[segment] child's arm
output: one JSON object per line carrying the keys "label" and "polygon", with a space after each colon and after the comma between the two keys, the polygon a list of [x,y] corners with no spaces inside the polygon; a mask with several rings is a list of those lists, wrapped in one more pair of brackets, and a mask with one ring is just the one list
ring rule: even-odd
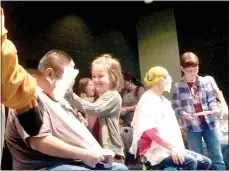
{"label": "child's arm", "polygon": [[196,117],[191,116],[191,115],[182,109],[182,106],[180,96],[178,88],[179,89],[177,86],[179,86],[175,84],[175,88],[173,89],[172,96],[172,107],[178,117],[183,118],[187,120],[192,121],[196,120]]}
{"label": "child's arm", "polygon": [[82,99],[78,96],[75,94],[73,94],[73,105],[80,111],[89,115],[101,116],[110,115],[113,111],[120,110],[121,99],[120,101],[118,92],[114,91],[110,91],[100,97],[97,101],[96,101],[92,103]]}

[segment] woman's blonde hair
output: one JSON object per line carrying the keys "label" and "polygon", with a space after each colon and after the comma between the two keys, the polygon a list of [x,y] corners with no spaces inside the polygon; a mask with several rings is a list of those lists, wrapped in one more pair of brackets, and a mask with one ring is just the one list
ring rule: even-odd
{"label": "woman's blonde hair", "polygon": [[112,84],[111,90],[116,90],[120,92],[122,90],[124,82],[121,66],[118,60],[113,58],[110,54],[105,54],[96,58],[92,63],[91,67],[98,64],[103,65],[107,71],[110,77],[110,80]]}
{"label": "woman's blonde hair", "polygon": [[162,77],[166,77],[165,76],[168,71],[164,68],[159,66],[154,67],[150,68],[148,72],[145,74],[144,81],[145,85],[149,88],[150,88],[159,82],[162,78]]}

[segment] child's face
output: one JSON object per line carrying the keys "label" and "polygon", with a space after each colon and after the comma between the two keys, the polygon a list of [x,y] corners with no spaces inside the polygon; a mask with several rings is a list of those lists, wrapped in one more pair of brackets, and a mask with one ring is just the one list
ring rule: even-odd
{"label": "child's face", "polygon": [[104,93],[110,89],[111,85],[111,83],[109,75],[107,71],[104,67],[105,66],[99,65],[94,65],[92,68],[92,79],[94,83],[96,91],[101,94]]}
{"label": "child's face", "polygon": [[85,90],[85,91],[87,95],[92,97],[93,95],[94,97],[95,92],[94,94],[95,87],[93,82],[91,81],[89,81]]}
{"label": "child's face", "polygon": [[195,67],[189,67],[185,68],[181,67],[182,72],[183,71],[185,79],[188,81],[194,81],[195,80],[199,70],[199,67],[197,66]]}

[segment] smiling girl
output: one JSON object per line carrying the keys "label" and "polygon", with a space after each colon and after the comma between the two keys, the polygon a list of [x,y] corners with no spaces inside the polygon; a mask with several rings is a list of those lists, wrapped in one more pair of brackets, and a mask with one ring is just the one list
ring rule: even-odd
{"label": "smiling girl", "polygon": [[115,161],[124,163],[124,158],[123,143],[120,134],[119,124],[120,110],[122,101],[119,92],[123,86],[123,77],[120,64],[117,60],[112,58],[110,55],[106,54],[96,58],[92,63],[91,69],[92,73],[92,79],[94,83],[96,91],[99,95],[99,97],[93,104],[87,101],[82,99],[76,95],[74,95],[75,107],[80,111],[86,113],[89,115],[99,116],[100,126],[99,132],[100,134],[100,141],[103,148],[111,150],[115,153]]}

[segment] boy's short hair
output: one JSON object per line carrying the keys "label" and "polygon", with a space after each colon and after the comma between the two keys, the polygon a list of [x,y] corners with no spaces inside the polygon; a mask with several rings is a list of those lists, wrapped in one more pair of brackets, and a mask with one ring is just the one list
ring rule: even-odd
{"label": "boy's short hair", "polygon": [[181,60],[181,66],[184,68],[191,67],[195,67],[199,65],[199,60],[197,56],[192,52],[185,52],[181,57],[180,62]]}

